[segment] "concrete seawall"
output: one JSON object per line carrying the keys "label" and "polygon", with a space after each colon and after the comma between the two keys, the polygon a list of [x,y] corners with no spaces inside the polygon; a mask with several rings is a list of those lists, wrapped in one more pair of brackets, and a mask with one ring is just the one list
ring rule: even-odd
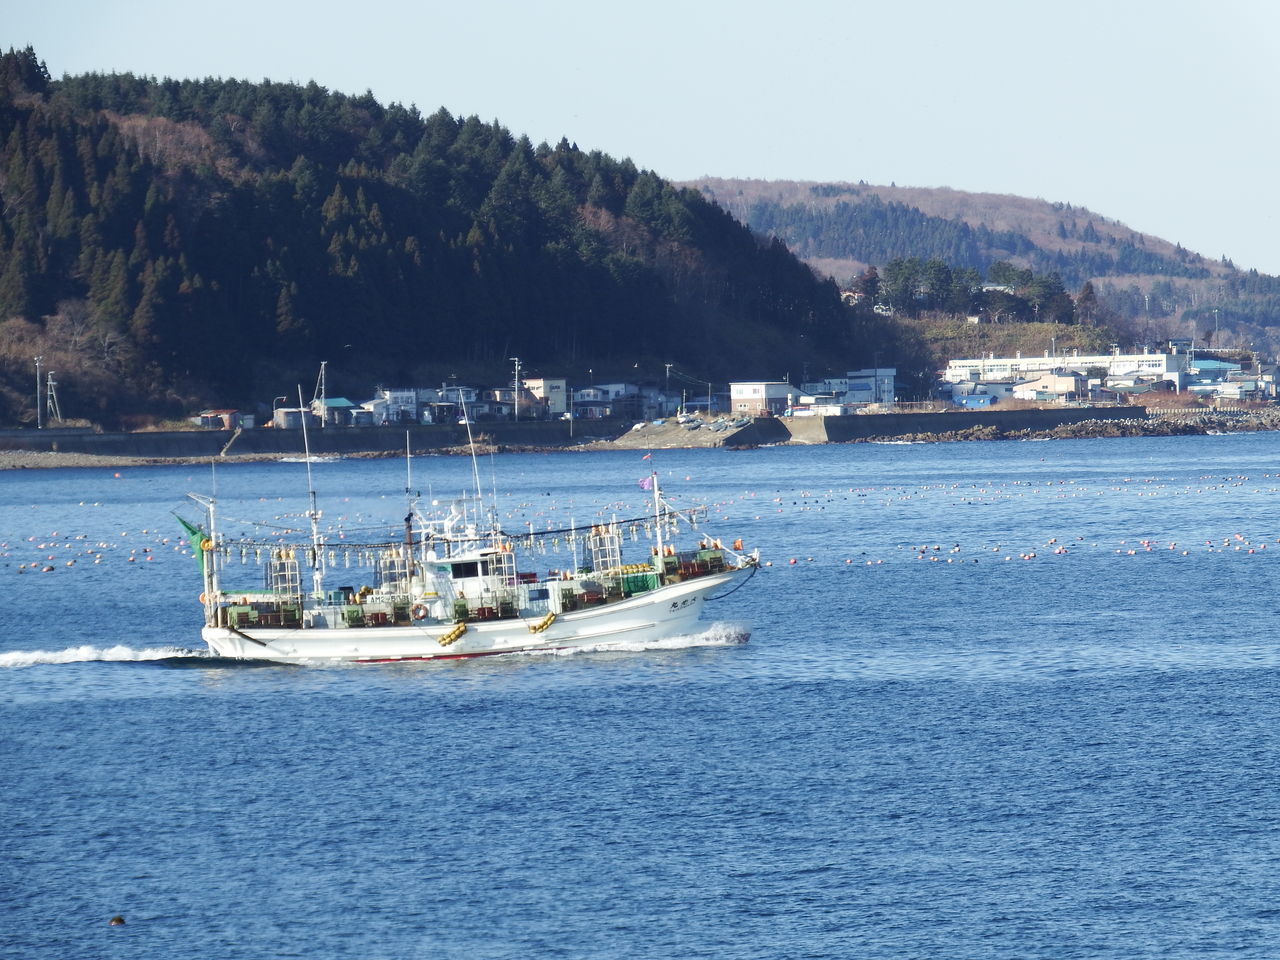
{"label": "concrete seawall", "polygon": [[[476,440],[506,446],[551,449],[574,447],[589,441],[611,441],[620,448],[743,447],[787,443],[838,443],[870,438],[948,433],[978,427],[994,427],[1002,431],[1043,430],[1081,421],[1147,419],[1141,407],[1109,407],[866,415],[830,417],[759,418],[738,429],[715,431],[709,429],[687,430],[672,419],[660,426],[649,424],[634,431],[632,421],[580,421],[572,426],[563,420],[476,424],[471,429]],[[49,428],[40,430],[0,430],[0,450],[50,452],[147,459],[210,458],[221,455],[298,456],[305,452],[301,429],[204,430],[130,433],[99,433],[83,428]],[[400,454],[407,444],[415,454],[466,446],[467,428],[453,424],[436,425],[309,429],[307,438],[313,455]]]}
{"label": "concrete seawall", "polygon": [[1105,408],[1078,408],[856,415],[831,417],[756,418],[741,428],[718,430],[714,427],[691,430],[671,419],[661,425],[645,424],[642,428],[626,432],[614,441],[614,446],[631,449],[657,449],[760,446],[764,445],[842,443],[873,438],[949,434],[976,428],[990,427],[1003,432],[1026,430],[1047,431],[1059,426],[1086,421],[1113,420],[1147,420],[1145,409],[1138,407],[1109,407]]}
{"label": "concrete seawall", "polygon": [[1143,407],[1128,406],[990,411],[959,411],[939,413],[894,413],[817,418],[792,418],[785,421],[794,441],[813,443],[843,442],[874,437],[892,437],[960,431],[978,427],[993,427],[1002,431],[1033,430],[1047,430],[1062,425],[1085,421],[1112,420],[1147,420],[1147,415]]}

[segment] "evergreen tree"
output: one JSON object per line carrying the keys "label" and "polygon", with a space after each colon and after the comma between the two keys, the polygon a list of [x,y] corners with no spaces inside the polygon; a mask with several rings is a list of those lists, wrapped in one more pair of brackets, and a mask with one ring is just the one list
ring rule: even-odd
{"label": "evergreen tree", "polygon": [[1083,324],[1093,324],[1098,313],[1098,297],[1091,281],[1085,281],[1076,299],[1075,306],[1075,313],[1079,322]]}

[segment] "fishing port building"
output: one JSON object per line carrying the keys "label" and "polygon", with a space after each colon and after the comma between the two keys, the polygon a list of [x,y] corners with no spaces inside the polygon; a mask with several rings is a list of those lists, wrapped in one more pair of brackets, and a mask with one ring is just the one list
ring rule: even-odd
{"label": "fishing port building", "polygon": [[1054,372],[1073,372],[1082,374],[1094,369],[1104,369],[1108,377],[1120,378],[1139,377],[1145,380],[1171,381],[1176,389],[1182,389],[1187,383],[1190,355],[1182,352],[1125,354],[1116,353],[1100,355],[1052,355],[1047,350],[1043,356],[987,357],[950,360],[943,375],[945,381],[952,383],[995,380],[1032,379]]}

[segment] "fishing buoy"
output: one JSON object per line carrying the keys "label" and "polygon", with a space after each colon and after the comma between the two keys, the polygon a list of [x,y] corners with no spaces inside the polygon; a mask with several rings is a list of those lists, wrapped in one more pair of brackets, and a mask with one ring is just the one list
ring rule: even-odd
{"label": "fishing buoy", "polygon": [[110,918],[109,925],[114,926],[120,926],[125,925],[125,921],[123,917],[119,915],[115,915]]}

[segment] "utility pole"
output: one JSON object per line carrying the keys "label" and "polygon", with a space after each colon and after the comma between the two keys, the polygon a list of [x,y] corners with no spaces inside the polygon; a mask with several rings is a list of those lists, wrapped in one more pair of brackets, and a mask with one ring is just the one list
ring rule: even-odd
{"label": "utility pole", "polygon": [[43,429],[43,411],[41,391],[42,385],[41,368],[42,356],[37,356],[34,358],[36,371],[36,399],[37,429]]}

